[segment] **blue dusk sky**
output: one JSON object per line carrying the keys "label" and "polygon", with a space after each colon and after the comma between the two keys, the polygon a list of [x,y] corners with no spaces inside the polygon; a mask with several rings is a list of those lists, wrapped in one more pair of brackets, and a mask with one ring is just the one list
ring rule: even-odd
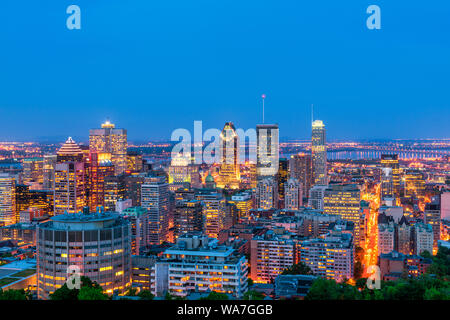
{"label": "blue dusk sky", "polygon": [[[238,128],[249,129],[262,121],[261,94],[266,94],[266,123],[279,123],[281,136],[302,139],[310,138],[311,104],[315,105],[315,116],[326,123],[328,139],[410,138],[450,138],[450,4],[449,0],[411,1],[261,0],[0,0],[0,141],[25,140],[73,136],[82,140],[88,138],[88,130],[95,127],[108,118],[118,126],[128,129],[129,140],[169,139],[172,131],[177,128],[193,129],[193,120],[203,120],[203,128],[222,128],[225,121],[233,121]],[[73,3],[81,8],[81,30],[70,30],[66,27],[67,7]],[[367,7],[373,3],[381,8],[381,30],[370,30],[366,27]]]}

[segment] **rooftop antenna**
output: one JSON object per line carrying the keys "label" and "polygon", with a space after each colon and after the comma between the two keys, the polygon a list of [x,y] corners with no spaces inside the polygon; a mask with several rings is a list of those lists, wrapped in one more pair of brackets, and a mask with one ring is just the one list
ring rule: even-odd
{"label": "rooftop antenna", "polygon": [[264,101],[266,97],[266,95],[264,94],[262,94],[262,105],[263,109],[262,114],[263,121],[262,122],[264,125]]}
{"label": "rooftop antenna", "polygon": [[311,114],[312,124],[314,121],[314,106],[315,105],[311,104]]}

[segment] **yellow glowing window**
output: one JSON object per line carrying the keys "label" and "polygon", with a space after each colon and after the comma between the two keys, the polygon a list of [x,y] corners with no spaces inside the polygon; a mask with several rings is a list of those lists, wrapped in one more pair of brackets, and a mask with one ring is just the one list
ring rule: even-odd
{"label": "yellow glowing window", "polygon": [[100,272],[110,270],[112,270],[112,266],[106,266],[108,267],[104,267],[100,268]]}

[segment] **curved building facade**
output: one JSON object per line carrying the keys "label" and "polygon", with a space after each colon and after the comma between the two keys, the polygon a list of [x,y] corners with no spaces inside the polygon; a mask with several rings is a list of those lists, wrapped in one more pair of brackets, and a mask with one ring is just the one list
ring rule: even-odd
{"label": "curved building facade", "polygon": [[66,282],[68,266],[79,266],[81,274],[100,284],[106,294],[111,294],[116,291],[119,295],[126,291],[131,285],[131,236],[130,223],[115,213],[109,213],[73,214],[64,214],[52,217],[51,221],[39,225],[37,229],[37,283],[39,299],[48,299],[50,294],[60,287]]}

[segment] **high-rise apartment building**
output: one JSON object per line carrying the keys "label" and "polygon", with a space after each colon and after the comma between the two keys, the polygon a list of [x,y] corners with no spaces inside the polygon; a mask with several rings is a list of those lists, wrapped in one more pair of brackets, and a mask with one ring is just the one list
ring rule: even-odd
{"label": "high-rise apartment building", "polygon": [[331,185],[324,190],[323,209],[325,214],[338,215],[341,219],[353,222],[354,226],[354,242],[359,244],[360,238],[361,206],[361,198],[360,189],[355,184],[349,184],[345,185]]}
{"label": "high-rise apartment building", "polygon": [[231,203],[235,204],[238,211],[238,214],[239,218],[247,218],[249,215],[250,210],[253,208],[253,203],[252,194],[249,192],[244,192],[242,193],[236,194],[231,197],[231,199],[230,203]]}
{"label": "high-rise apartment building", "polygon": [[54,215],[62,214],[66,212],[70,213],[74,213],[82,211],[83,207],[87,205],[86,184],[85,162],[83,162],[83,152],[75,142],[69,137],[65,144],[60,148],[57,154],[57,162],[55,166],[55,177],[54,200]]}
{"label": "high-rise apartment building", "polygon": [[169,224],[169,187],[164,177],[149,176],[145,178],[144,182],[141,186],[141,206],[148,210],[149,215],[148,232],[148,238],[147,243],[150,245],[157,245],[161,244],[167,240]]}
{"label": "high-rise apartment building", "polygon": [[57,155],[44,155],[43,162],[43,189],[48,190],[52,190],[54,189],[55,177],[55,168],[57,160]]}
{"label": "high-rise apartment building", "polygon": [[217,238],[220,231],[224,229],[226,217],[226,209],[225,211],[226,202],[225,198],[220,194],[216,192],[212,191],[207,191],[203,192],[196,193],[196,199],[203,203],[203,211],[204,233],[209,237],[213,238]]}
{"label": "high-rise apartment building", "polygon": [[324,193],[326,188],[327,190],[327,185],[314,185],[314,186],[310,188],[309,193],[308,202],[308,206],[313,209],[319,210],[323,210],[324,204]]}
{"label": "high-rise apartment building", "polygon": [[97,207],[101,206],[104,207],[105,205],[105,178],[109,176],[113,176],[115,171],[114,167],[111,160],[111,155],[107,153],[103,154],[92,152],[90,154],[88,166],[88,189],[87,187],[88,204],[91,211],[96,211]]}
{"label": "high-rise apartment building", "polygon": [[433,230],[432,225],[428,224],[420,223],[415,223],[413,230],[413,254],[420,255],[423,251],[427,251],[432,254],[433,252],[433,240],[434,242],[433,234]]}
{"label": "high-rise apartment building", "polygon": [[141,207],[129,207],[125,209],[120,213],[122,217],[130,222],[131,230],[131,249],[132,255],[140,255],[141,249],[146,247],[146,243],[148,228],[148,211]]}
{"label": "high-rise apartment building", "polygon": [[90,152],[105,153],[111,153],[111,160],[115,167],[115,172],[117,175],[123,173],[127,168],[127,131],[124,129],[115,128],[115,125],[107,121],[98,129],[91,129],[90,131],[89,146]]}
{"label": "high-rise apartment building", "polygon": [[64,214],[52,217],[51,221],[39,224],[37,228],[37,293],[39,299],[48,299],[50,294],[63,285],[66,281],[70,266],[77,266],[80,270],[81,275],[85,276],[96,282],[103,288],[104,292],[111,295],[115,292],[119,294],[126,292],[131,285],[131,244],[130,225],[128,221],[120,218],[116,213],[94,213],[90,214],[78,213],[74,214]]}
{"label": "high-rise apartment building", "polygon": [[386,223],[379,223],[378,226],[378,253],[381,254],[385,254],[389,253],[393,251],[395,247],[395,229],[393,221]]}
{"label": "high-rise apartment building", "polygon": [[285,202],[285,185],[288,180],[289,170],[289,163],[287,159],[285,158],[280,158],[279,161],[279,168],[276,177],[278,185],[277,187],[278,191],[278,205],[277,207],[281,209],[284,208]]}
{"label": "high-rise apartment building", "polygon": [[250,253],[251,279],[256,282],[261,283],[269,283],[275,280],[277,276],[281,274],[286,269],[296,263],[296,243],[292,240],[286,239],[279,237],[272,231],[267,231],[265,234],[256,236],[251,240]]}
{"label": "high-rise apartment building", "polygon": [[163,296],[166,292],[176,296],[184,297],[191,293],[196,292],[201,293],[211,291],[229,294],[241,300],[248,289],[247,278],[248,273],[247,260],[243,254],[239,254],[231,247],[218,244],[218,240],[209,238],[200,234],[186,234],[178,238],[176,244],[172,247],[164,251],[163,258],[159,258],[152,267],[151,278],[151,290],[154,295],[159,296]]}
{"label": "high-rise apartment building", "polygon": [[311,155],[302,153],[291,156],[289,160],[289,173],[291,178],[295,178],[301,183],[302,187],[302,197],[309,197],[309,191],[312,185],[312,159]]}
{"label": "high-rise apartment building", "polygon": [[222,131],[220,136],[221,154],[221,161],[219,169],[219,180],[216,186],[220,188],[235,189],[239,189],[240,176],[239,153],[239,138],[236,132],[236,130],[232,122],[227,122],[224,127]]}
{"label": "high-rise apartment building", "polygon": [[174,237],[177,238],[187,233],[198,232],[203,232],[203,208],[201,202],[197,200],[183,200],[177,202],[175,206],[173,221],[174,219]]}
{"label": "high-rise apartment building", "polygon": [[440,203],[436,201],[434,202],[428,203],[425,205],[424,218],[424,223],[427,224],[431,225],[433,232],[433,244],[434,250],[432,252],[437,253],[438,246],[438,242],[441,238],[441,212]]}
{"label": "high-rise apartment building", "polygon": [[[117,201],[126,199],[126,190],[125,175],[117,175],[119,176],[113,175],[115,176],[106,176],[104,179],[104,205],[105,211],[114,211],[116,206]],[[136,206],[137,202],[131,204]],[[140,196],[140,191],[139,194]],[[139,202],[140,204],[140,199]]]}
{"label": "high-rise apartment building", "polygon": [[326,137],[326,133],[325,126],[321,120],[315,120],[312,124],[312,149],[311,147],[312,155],[313,184],[318,185],[328,185],[327,168],[327,156]]}
{"label": "high-rise apartment building", "polygon": [[11,225],[16,223],[16,199],[15,190],[16,182],[14,176],[6,173],[0,173],[0,226],[6,226]]}
{"label": "high-rise apartment building", "polygon": [[418,170],[407,170],[405,173],[404,177],[405,181],[405,189],[404,191],[405,197],[419,197],[424,195],[425,189],[425,182],[424,178],[423,173]]}
{"label": "high-rise apartment building", "polygon": [[397,242],[396,247],[396,251],[397,251],[403,254],[408,255],[412,254],[412,228],[404,216],[403,217],[400,221],[396,227],[396,238]]}
{"label": "high-rise apartment building", "polygon": [[351,234],[342,232],[333,232],[323,237],[307,240],[301,242],[300,252],[300,261],[310,267],[314,275],[329,279],[333,279],[339,282],[345,279],[350,279],[353,277],[354,257],[354,251],[353,238]]}
{"label": "high-rise apartment building", "polygon": [[132,172],[137,172],[135,173],[142,172],[143,170],[143,155],[136,152],[128,151],[127,154],[127,171]]}
{"label": "high-rise apartment building", "polygon": [[23,184],[30,185],[35,185],[33,184],[42,185],[43,183],[43,162],[44,164],[43,158],[35,157],[33,158],[29,158],[23,159],[22,163],[23,169],[23,179],[22,177]]}
{"label": "high-rise apartment building", "polygon": [[[398,156],[397,154],[381,154],[381,160],[382,174],[386,180],[392,180],[392,193],[396,198],[400,197],[400,173],[401,173],[399,165]],[[382,187],[382,197],[389,196],[389,192],[384,193]],[[385,190],[389,190],[387,187]],[[383,177],[382,180],[383,183]]]}
{"label": "high-rise apartment building", "polygon": [[290,210],[299,210],[302,205],[302,186],[298,180],[294,178],[290,178],[284,185],[285,197],[285,209]]}
{"label": "high-rise apartment building", "polygon": [[256,191],[256,209],[262,209],[267,210],[273,208],[278,208],[278,189],[277,191],[278,185],[276,179],[273,177],[268,176],[258,181]]}

